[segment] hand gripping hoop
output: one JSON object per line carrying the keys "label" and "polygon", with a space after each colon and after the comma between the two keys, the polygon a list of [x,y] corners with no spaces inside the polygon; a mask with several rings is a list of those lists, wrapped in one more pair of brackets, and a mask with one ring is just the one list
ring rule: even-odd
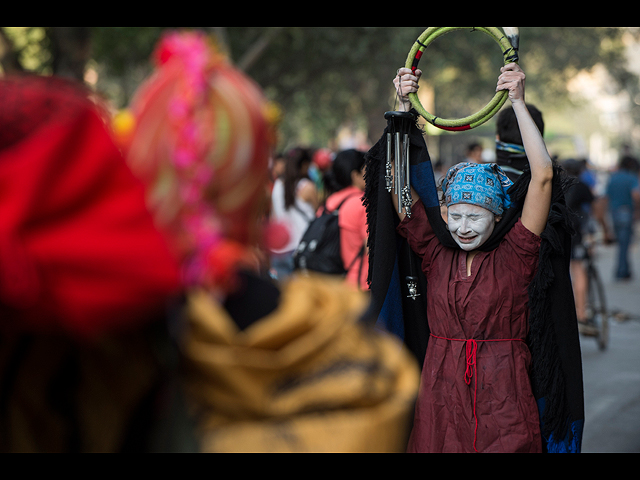
{"label": "hand gripping hoop", "polygon": [[[518,46],[518,36],[508,36],[497,27],[429,27],[415,43],[408,57],[406,67],[415,72],[428,46],[441,36],[456,30],[463,30],[480,31],[492,37],[501,47],[505,65],[519,62]],[[502,91],[497,93],[491,102],[483,109],[477,113],[467,118],[449,120],[440,118],[426,111],[415,93],[408,95],[415,110],[431,124],[443,130],[456,132],[467,131],[479,127],[487,122],[501,110],[508,98],[508,92]]]}

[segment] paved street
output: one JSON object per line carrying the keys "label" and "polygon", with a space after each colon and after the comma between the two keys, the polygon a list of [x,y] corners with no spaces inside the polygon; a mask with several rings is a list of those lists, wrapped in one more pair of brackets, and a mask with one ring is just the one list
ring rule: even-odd
{"label": "paved street", "polygon": [[623,322],[612,322],[612,328],[610,349],[606,352],[600,352],[594,340],[583,338],[583,349],[587,419],[584,443],[584,453],[640,453],[640,245],[636,245],[634,256],[636,278],[634,282],[625,284],[614,283],[612,279],[615,248],[599,248],[599,267],[606,286],[609,306],[610,310],[622,312],[632,317]]}

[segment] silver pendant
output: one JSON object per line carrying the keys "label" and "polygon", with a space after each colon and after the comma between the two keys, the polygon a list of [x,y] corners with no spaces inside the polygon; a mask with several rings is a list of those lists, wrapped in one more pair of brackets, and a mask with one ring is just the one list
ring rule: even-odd
{"label": "silver pendant", "polygon": [[414,277],[407,277],[407,284],[409,292],[409,296],[407,298],[411,299],[415,301],[421,296],[418,292],[418,286],[417,279]]}

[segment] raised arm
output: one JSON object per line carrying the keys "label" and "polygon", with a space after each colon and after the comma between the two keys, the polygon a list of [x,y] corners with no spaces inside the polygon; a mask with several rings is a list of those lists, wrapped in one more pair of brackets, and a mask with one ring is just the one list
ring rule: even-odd
{"label": "raised arm", "polygon": [[525,102],[525,88],[526,76],[522,69],[516,64],[511,64],[502,68],[502,73],[499,79],[497,91],[507,90],[514,109],[522,136],[527,156],[529,160],[531,171],[531,183],[525,201],[522,217],[522,223],[528,230],[537,235],[541,235],[546,226],[551,206],[554,173],[553,164],[542,135],[531,116]]}
{"label": "raised arm", "polygon": [[419,84],[420,79],[423,73],[421,70],[417,70],[414,74],[411,69],[403,68],[398,70],[396,78],[394,79],[394,83],[400,105],[400,110],[406,112],[411,111],[412,105],[408,95],[413,93],[417,93],[420,87]]}

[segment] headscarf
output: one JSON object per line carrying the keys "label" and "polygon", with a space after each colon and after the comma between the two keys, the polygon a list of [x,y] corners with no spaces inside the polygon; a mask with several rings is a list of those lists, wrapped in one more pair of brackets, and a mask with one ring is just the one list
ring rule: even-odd
{"label": "headscarf", "polygon": [[220,287],[226,284],[232,271],[249,258],[249,251],[260,239],[261,232],[258,226],[266,209],[269,156],[273,133],[270,120],[272,112],[258,87],[214,49],[203,33],[171,33],[162,39],[154,55],[157,70],[140,88],[131,106],[132,126],[126,150],[130,165],[149,187],[149,203],[158,223],[173,239],[183,260],[184,280],[187,286],[203,285]]}
{"label": "headscarf", "polygon": [[0,79],[0,232],[0,316],[2,328],[33,334],[59,334],[94,337],[125,329],[134,330],[163,312],[167,300],[179,287],[177,263],[146,207],[143,185],[131,172],[114,142],[106,123],[106,110],[99,108],[84,88],[57,78],[21,76]]}
{"label": "headscarf", "polygon": [[459,204],[468,204],[478,206],[490,211],[497,216],[502,216],[505,211],[511,208],[512,203],[508,191],[513,184],[499,166],[493,164],[487,165],[464,163],[450,169],[444,180],[443,190],[447,207]]}

